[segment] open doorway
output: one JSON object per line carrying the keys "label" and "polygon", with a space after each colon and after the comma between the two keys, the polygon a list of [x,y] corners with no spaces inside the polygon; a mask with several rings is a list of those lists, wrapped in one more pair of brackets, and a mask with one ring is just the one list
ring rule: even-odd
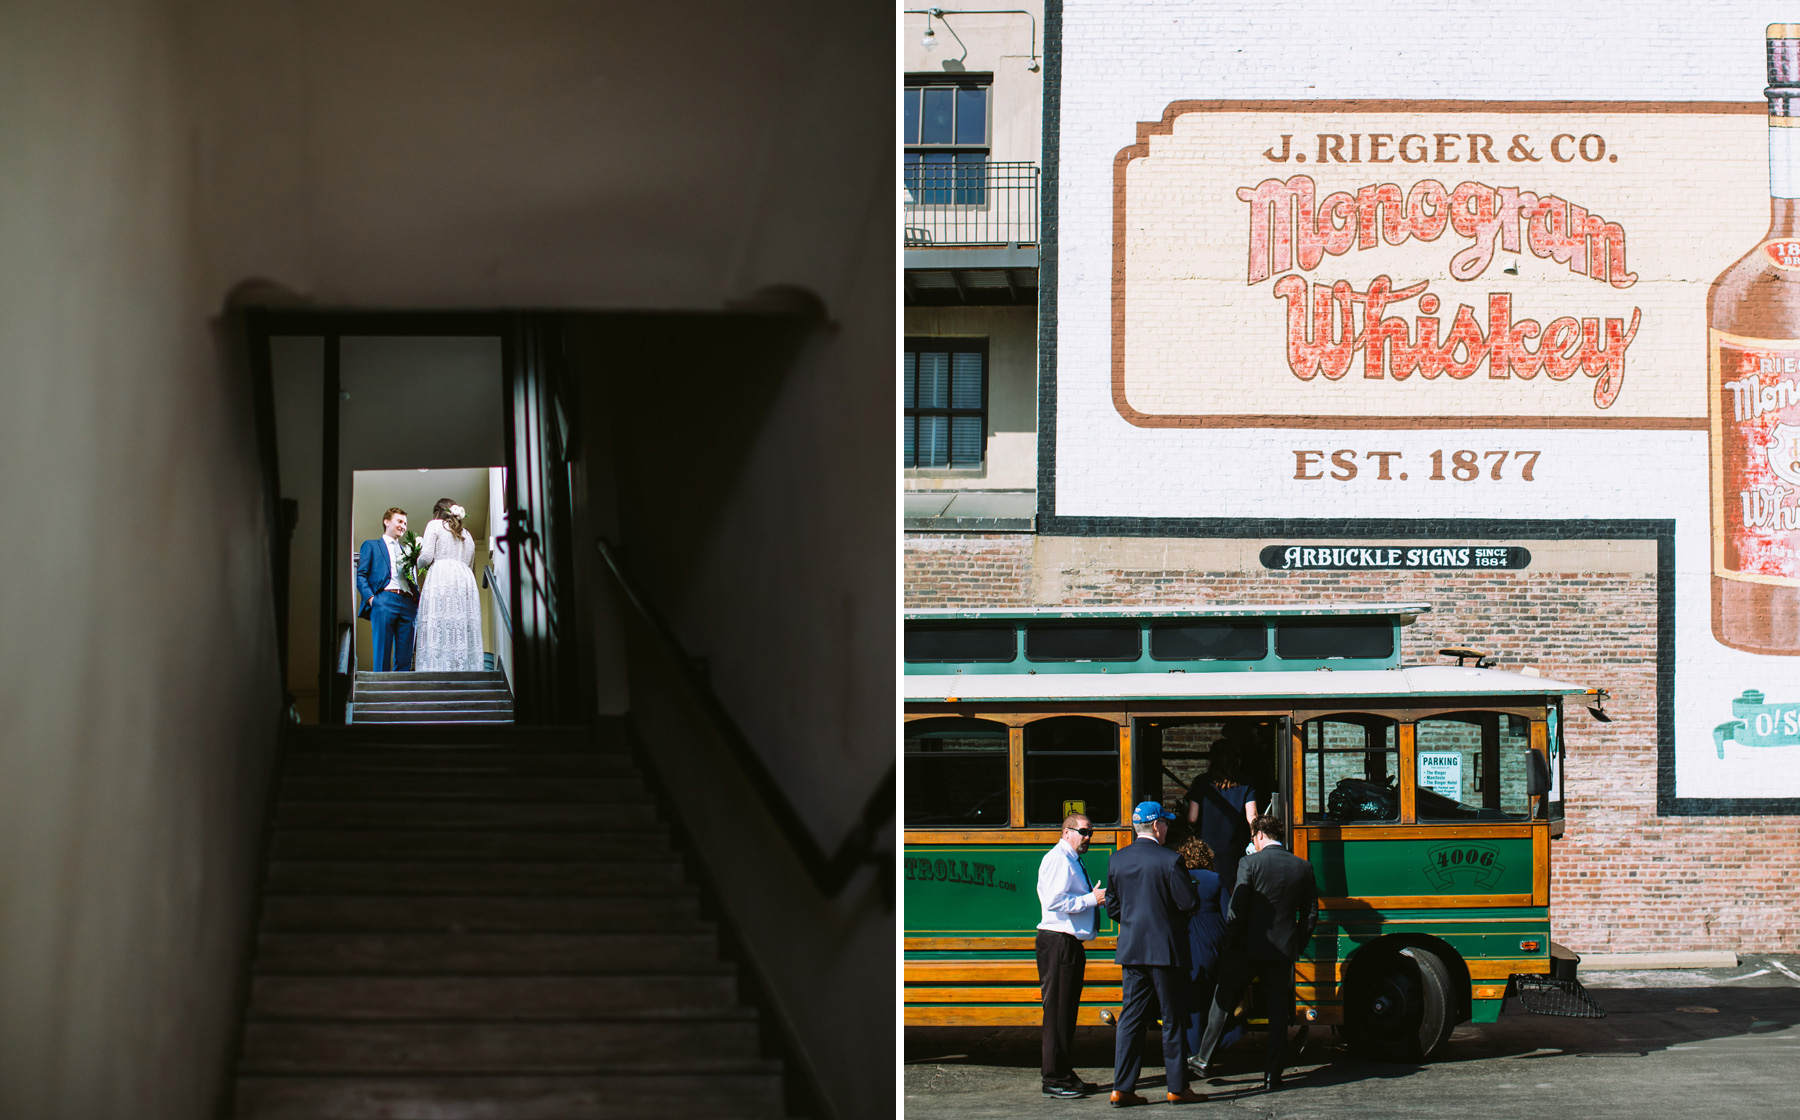
{"label": "open doorway", "polygon": [[[396,509],[406,518],[406,533],[421,539],[438,505],[448,501],[464,511],[459,519],[472,547],[471,572],[475,578],[480,658],[471,667],[496,672],[511,692],[508,674],[510,635],[500,576],[507,562],[495,546],[492,512],[504,495],[504,468],[497,465],[484,468],[430,468],[354,471],[349,523],[360,561],[360,542],[376,539],[384,533],[384,516]],[[354,665],[363,671],[376,668],[373,621],[362,618],[355,631]],[[415,580],[421,600],[425,597],[429,567],[418,572]],[[428,670],[434,667],[421,657],[415,644],[412,669]],[[357,594],[352,580],[353,601]]]}
{"label": "open doorway", "polygon": [[267,472],[278,491],[281,520],[270,528],[276,567],[277,613],[291,717],[302,723],[339,723],[355,718],[352,691],[358,670],[403,667],[392,639],[377,658],[369,589],[358,587],[364,551],[379,547],[377,567],[391,578],[382,587],[417,611],[424,580],[415,586],[392,570],[383,514],[404,509],[411,532],[423,537],[439,499],[451,499],[474,546],[468,562],[478,593],[481,670],[499,673],[507,699],[526,692],[521,714],[554,721],[558,702],[580,703],[555,688],[569,676],[559,641],[559,565],[566,561],[577,440],[570,410],[559,395],[560,319],[544,314],[414,314],[259,311],[250,314],[251,351],[262,396]]}

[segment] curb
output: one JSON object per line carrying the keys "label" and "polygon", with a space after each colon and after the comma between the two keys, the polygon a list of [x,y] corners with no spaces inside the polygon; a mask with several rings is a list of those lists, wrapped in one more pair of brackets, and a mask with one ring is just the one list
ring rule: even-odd
{"label": "curb", "polygon": [[1737,953],[1727,951],[1698,951],[1690,952],[1627,953],[1613,954],[1581,954],[1580,967],[1583,972],[1623,970],[1642,970],[1696,968],[1734,968],[1740,964]]}

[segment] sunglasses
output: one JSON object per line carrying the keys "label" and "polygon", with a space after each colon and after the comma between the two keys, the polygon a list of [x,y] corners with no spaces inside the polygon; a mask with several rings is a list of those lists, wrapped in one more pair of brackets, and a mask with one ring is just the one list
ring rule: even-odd
{"label": "sunglasses", "polygon": [[1069,831],[1073,831],[1084,837],[1090,837],[1093,833],[1093,829],[1091,828],[1079,828],[1069,829]]}

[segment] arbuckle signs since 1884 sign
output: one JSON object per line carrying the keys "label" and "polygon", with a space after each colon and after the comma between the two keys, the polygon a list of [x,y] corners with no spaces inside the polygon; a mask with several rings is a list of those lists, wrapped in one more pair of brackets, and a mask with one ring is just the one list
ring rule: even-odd
{"label": "arbuckle signs since 1884 sign", "polygon": [[[1754,244],[1764,225],[1763,107],[1737,103],[1175,102],[1114,159],[1113,405],[1138,426],[1705,429],[1706,381],[1690,357],[1706,332],[1705,307],[1695,296],[1694,243]],[[1532,448],[1515,440],[1491,449],[1521,456]]]}
{"label": "arbuckle signs since 1884 sign", "polygon": [[1455,545],[1384,544],[1366,545],[1291,545],[1271,544],[1260,549],[1259,561],[1264,568],[1272,570],[1326,570],[1451,571],[1516,570],[1526,568],[1530,562],[1530,551],[1524,547],[1463,544]]}

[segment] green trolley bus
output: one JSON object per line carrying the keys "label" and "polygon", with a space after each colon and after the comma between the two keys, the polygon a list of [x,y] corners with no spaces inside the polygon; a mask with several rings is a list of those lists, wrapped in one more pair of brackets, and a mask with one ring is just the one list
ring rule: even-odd
{"label": "green trolley bus", "polygon": [[[904,755],[905,1022],[910,1025],[1030,1025],[1042,1016],[1034,958],[1037,866],[1070,812],[1084,813],[1095,829],[1085,861],[1095,882],[1104,878],[1109,854],[1130,841],[1129,810],[1137,800],[1180,800],[1220,750],[1231,750],[1317,875],[1322,917],[1308,951],[1296,965],[1296,1022],[1337,1025],[1360,1051],[1404,1060],[1429,1056],[1461,1021],[1494,1022],[1509,990],[1540,978],[1574,990],[1574,956],[1550,944],[1550,842],[1563,831],[1564,698],[1574,697],[1603,718],[1604,691],[1499,668],[1472,650],[1445,650],[1441,665],[1401,665],[1401,631],[1429,606],[1401,603],[1150,611],[1107,610],[916,611],[905,614]],[[1097,1025],[1121,1000],[1114,929],[1102,913],[1089,957],[1080,1023]]]}

